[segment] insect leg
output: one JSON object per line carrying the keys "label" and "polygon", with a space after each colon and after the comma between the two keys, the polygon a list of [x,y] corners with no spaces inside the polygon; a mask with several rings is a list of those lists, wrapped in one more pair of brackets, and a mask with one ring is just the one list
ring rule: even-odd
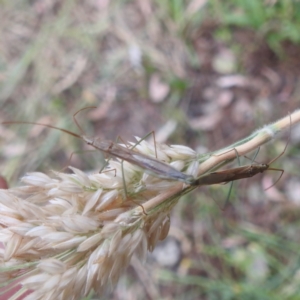
{"label": "insect leg", "polygon": [[[286,151],[288,145],[290,141],[291,133],[291,123],[292,125],[291,114],[290,116],[290,122],[289,133],[288,137],[287,142],[282,152],[277,156],[270,161],[267,165],[269,166],[281,157]],[[267,190],[274,186],[280,180],[283,175],[284,171],[283,169],[273,168],[268,167],[267,170],[271,170],[276,171],[282,172],[281,173],[278,179],[272,185],[265,189],[266,190]]]}
{"label": "insect leg", "polygon": [[[233,185],[233,181],[231,181],[230,186],[227,197],[225,201],[225,203],[222,210],[224,211],[227,206],[229,202],[230,196],[232,191]],[[241,163],[240,165],[240,160],[238,152],[235,147],[234,149],[233,147],[234,152],[235,150],[237,160],[240,167]]]}
{"label": "insect leg", "polygon": [[79,130],[80,130],[81,134],[84,134],[84,132],[82,128],[79,124],[78,119],[77,121],[76,115],[82,111],[88,109],[93,109],[97,107],[92,106],[90,107],[85,107],[79,110],[75,113],[74,112],[73,119],[74,121]]}
{"label": "insect leg", "polygon": [[[124,162],[124,160],[122,160],[121,163],[121,169],[122,173],[123,185],[125,197],[127,200],[128,196],[127,187],[125,179]],[[147,215],[147,214],[143,206],[139,203],[131,199],[130,201],[131,201],[142,208],[144,214]],[[133,149],[135,147],[145,139],[149,134],[148,135],[139,141],[132,147],[129,149]],[[123,139],[119,136],[118,135],[117,140],[120,139],[124,144],[127,148],[126,144]]]}

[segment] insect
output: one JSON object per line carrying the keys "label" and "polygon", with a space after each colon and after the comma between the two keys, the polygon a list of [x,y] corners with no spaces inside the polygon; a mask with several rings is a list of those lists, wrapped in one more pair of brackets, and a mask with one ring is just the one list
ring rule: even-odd
{"label": "insect", "polygon": [[[284,154],[286,150],[290,140],[291,130],[291,116],[290,119],[290,130],[287,142],[282,152],[266,164],[253,163],[256,156],[259,151],[259,147],[256,152],[251,164],[230,169],[221,171],[212,172],[199,177],[194,181],[192,185],[209,185],[232,182],[231,184],[227,198],[225,202],[225,208],[228,201],[232,188],[233,181],[241,179],[248,178],[252,177],[259,173],[262,173],[268,170],[279,171],[281,173],[278,179],[272,185],[265,189],[266,190],[270,189],[273,186],[280,180],[284,172],[284,169],[271,168],[270,165],[280,158]],[[238,156],[237,150],[234,147],[233,151],[234,150]]]}
{"label": "insect", "polygon": [[[158,177],[164,179],[174,180],[181,181],[187,184],[191,184],[195,179],[192,175],[189,175],[181,172],[169,165],[150,156],[137,152],[132,149],[126,148],[112,141],[108,140],[102,140],[98,138],[92,138],[72,132],[66,129],[47,124],[31,122],[10,121],[6,121],[1,124],[27,124],[38,125],[47,127],[59,130],[81,139],[96,149],[102,151],[138,166],[143,169],[150,174]],[[81,129],[76,119],[76,114],[77,114],[84,109],[90,108],[92,107],[86,107],[76,112],[73,117],[76,124],[81,131]],[[144,139],[142,139],[137,143],[139,143]]]}
{"label": "insect", "polygon": [[123,160],[125,160],[144,169],[151,174],[154,174],[158,177],[164,179],[171,179],[181,181],[190,184],[195,180],[192,175],[188,175],[177,170],[171,166],[156,159],[146,155],[137,152],[131,149],[126,148],[119,145],[111,141],[107,140],[103,140],[96,138],[90,138],[82,135],[82,138],[87,144],[92,146],[97,149],[110,154]]}
{"label": "insect", "polygon": [[267,188],[268,189],[278,182],[282,176],[285,171],[282,169],[270,168],[270,164],[272,163],[280,157],[281,157],[283,153],[279,154],[281,155],[271,161],[267,164],[252,164],[238,167],[226,170],[209,173],[202,176],[197,179],[193,182],[193,185],[209,185],[221,183],[227,183],[236,180],[252,177],[259,173],[263,173],[264,171],[269,170],[280,171],[281,173],[280,177],[276,181],[273,185]]}

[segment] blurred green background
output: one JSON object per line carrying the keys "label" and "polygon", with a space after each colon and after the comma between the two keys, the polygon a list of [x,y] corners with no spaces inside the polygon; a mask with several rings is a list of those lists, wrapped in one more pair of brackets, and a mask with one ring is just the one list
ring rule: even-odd
{"label": "blurred green background", "polygon": [[[143,136],[155,129],[159,142],[186,145],[200,152],[205,152],[223,147],[249,134],[255,129],[286,115],[300,105],[300,5],[299,1],[253,0],[206,1],[202,0],[144,0],[120,1],[97,0],[81,1],[67,0],[5,1],[0,2],[0,120],[41,122],[79,132],[71,116],[82,107],[93,106],[98,108],[81,112],[78,120],[85,134],[113,140],[119,135],[125,140],[134,140],[134,136]],[[300,299],[300,236],[299,232],[300,202],[299,159],[300,127],[293,127],[289,149],[274,165],[286,171],[278,184],[267,192],[263,190],[272,184],[279,172],[270,172],[236,183],[230,198],[231,202],[222,212],[213,200],[225,202],[229,186],[215,186],[209,189],[202,188],[182,199],[173,211],[169,236],[150,256],[145,266],[135,260],[114,291],[107,299],[292,299]],[[58,131],[27,125],[0,125],[0,173],[7,178],[10,188],[20,184],[20,179],[26,172],[60,170],[69,164],[86,171],[102,165],[100,153],[80,153],[88,148],[82,141]],[[283,136],[262,148],[256,160],[267,163],[283,150],[288,136]]]}

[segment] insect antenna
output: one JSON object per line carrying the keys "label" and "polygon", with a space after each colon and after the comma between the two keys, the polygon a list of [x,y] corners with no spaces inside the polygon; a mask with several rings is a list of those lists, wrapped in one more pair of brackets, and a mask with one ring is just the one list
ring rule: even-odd
{"label": "insect antenna", "polygon": [[8,124],[24,124],[37,125],[46,127],[62,131],[63,132],[67,133],[75,137],[82,139],[82,136],[71,131],[66,129],[57,127],[52,125],[41,123],[34,122],[22,121],[5,121],[1,123],[5,125]]}

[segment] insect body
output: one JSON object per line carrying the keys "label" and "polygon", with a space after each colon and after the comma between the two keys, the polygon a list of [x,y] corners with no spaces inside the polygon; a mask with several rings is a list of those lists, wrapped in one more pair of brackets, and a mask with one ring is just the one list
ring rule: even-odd
{"label": "insect body", "polygon": [[151,157],[127,148],[121,146],[111,141],[107,140],[102,140],[97,138],[93,139],[82,135],[82,138],[87,144],[92,146],[97,149],[110,154],[123,160],[127,161],[144,169],[150,173],[150,174],[154,174],[160,178],[167,179],[171,179],[181,181],[190,184],[195,180],[193,176],[183,173],[177,170],[171,166],[156,159]]}
{"label": "insect body", "polygon": [[209,185],[225,183],[231,182],[231,183],[227,197],[224,206],[222,207],[217,204],[221,210],[224,210],[229,200],[229,196],[230,196],[233,185],[233,181],[241,179],[248,178],[252,177],[259,173],[263,173],[264,171],[269,170],[280,171],[281,174],[274,184],[267,188],[266,190],[273,186],[279,181],[283,174],[284,170],[274,168],[270,168],[270,164],[279,158],[285,152],[286,146],[284,151],[277,157],[267,164],[254,164],[242,166],[226,170],[213,172],[201,176],[194,181],[191,185],[199,185],[197,186],[205,185]]}
{"label": "insect body", "polygon": [[267,170],[271,170],[280,171],[282,172],[279,178],[276,182],[280,179],[284,171],[285,170],[271,168],[270,169],[269,164],[250,164],[252,165],[248,165],[234,168],[226,170],[209,173],[202,176],[197,179],[193,182],[193,185],[210,185],[214,184],[227,183],[236,180],[253,177],[254,176],[259,173],[262,173]]}
{"label": "insect body", "polygon": [[74,136],[83,140],[88,144],[92,146],[96,149],[102,151],[138,166],[145,170],[147,172],[160,178],[171,180],[175,180],[184,182],[187,184],[192,184],[195,180],[193,176],[181,172],[177,170],[173,167],[152,157],[121,146],[120,145],[108,140],[103,140],[96,138],[92,138],[72,132],[68,130],[54,126],[46,124],[31,122],[18,122],[20,121],[12,122],[8,121],[6,122],[2,122],[2,124],[27,124],[38,125],[47,127],[59,130]]}
{"label": "insect body", "polygon": [[[267,190],[276,184],[281,178],[284,172],[283,169],[270,168],[270,165],[282,156],[285,152],[288,145],[291,133],[291,115],[290,117],[290,131],[288,139],[284,149],[278,156],[272,159],[269,163],[265,164],[251,163],[253,164],[238,167],[226,170],[213,172],[201,176],[194,181],[191,185],[209,185],[232,182],[231,184],[227,198],[225,204],[224,208],[228,201],[231,190],[232,189],[233,181],[236,180],[252,177],[259,173],[263,173],[267,170],[279,171],[281,173],[278,179],[271,186],[266,189]],[[234,147],[233,149],[236,153],[238,159],[238,152]],[[257,150],[256,154],[259,152]]]}

